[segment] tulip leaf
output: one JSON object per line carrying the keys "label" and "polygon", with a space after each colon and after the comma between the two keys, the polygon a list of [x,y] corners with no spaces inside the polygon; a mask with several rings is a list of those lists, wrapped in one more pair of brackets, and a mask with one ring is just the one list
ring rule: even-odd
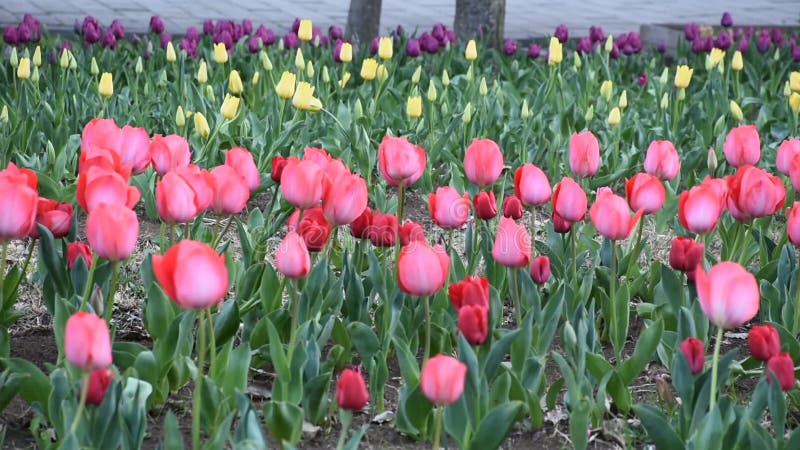
{"label": "tulip leaf", "polygon": [[269,340],[270,357],[277,374],[279,382],[288,383],[292,381],[291,373],[288,360],[278,333],[273,323],[267,318],[266,324]]}
{"label": "tulip leaf", "polygon": [[508,353],[511,346],[519,334],[519,329],[507,332],[504,336],[493,344],[483,366],[483,371],[488,381],[492,381],[499,365]]}
{"label": "tulip leaf", "polygon": [[774,373],[769,372],[768,376],[772,376],[772,381],[769,386],[768,404],[775,435],[780,437],[784,436],[784,432],[786,420],[787,409],[785,396],[777,379]]}
{"label": "tulip leaf", "polygon": [[219,347],[225,344],[235,335],[239,328],[240,320],[239,309],[237,303],[234,299],[229,299],[222,304],[221,311],[215,316],[213,316],[214,324],[215,344]]}
{"label": "tulip leaf", "polygon": [[296,405],[287,402],[279,401],[271,401],[264,404],[263,409],[265,422],[268,430],[279,442],[286,441],[292,444],[299,442],[302,434],[302,429],[304,414],[302,409]]}
{"label": "tulip leaf", "polygon": [[0,364],[6,368],[4,373],[9,375],[9,383],[11,380],[10,376],[15,374],[23,378],[18,385],[19,393],[26,402],[30,404],[37,402],[47,411],[48,405],[48,401],[51,391],[51,383],[47,376],[37,367],[29,361],[18,358],[5,358],[0,360]]}
{"label": "tulip leaf", "polygon": [[37,223],[36,227],[39,234],[39,259],[43,262],[49,276],[52,277],[59,294],[65,298],[68,294],[67,290],[68,285],[64,262],[56,249],[55,242],[52,234],[48,228],[42,225]]}
{"label": "tulip leaf", "polygon": [[[234,437],[235,448],[247,448],[258,450],[267,450],[267,442],[260,425],[258,417],[246,395],[240,392],[236,392],[236,397],[239,409],[239,418]],[[248,446],[244,447],[245,443]]]}
{"label": "tulip leaf", "polygon": [[163,442],[164,450],[181,450],[185,449],[183,435],[180,431],[177,418],[173,412],[168,409],[164,421],[164,440]]}
{"label": "tulip leaf", "polygon": [[469,450],[475,450],[493,449],[498,448],[516,421],[520,411],[523,407],[522,402],[517,401],[513,401],[499,405],[493,409],[486,415],[478,426],[474,434],[469,443]]}
{"label": "tulip leaf", "polygon": [[174,321],[175,315],[171,302],[167,297],[159,285],[154,283],[148,291],[147,299],[144,306],[144,322],[147,330],[154,340],[159,339],[166,336],[169,331],[170,325]]}
{"label": "tulip leaf", "polygon": [[347,326],[354,344],[362,360],[370,360],[378,351],[380,347],[380,342],[372,329],[367,325],[361,322],[352,322]]}
{"label": "tulip leaf", "polygon": [[663,321],[659,319],[648,326],[640,335],[632,355],[620,366],[619,371],[623,383],[627,386],[636,378],[653,358],[663,331]]}
{"label": "tulip leaf", "polygon": [[670,424],[666,416],[660,411],[651,405],[641,404],[633,405],[633,412],[638,416],[642,423],[650,438],[659,450],[681,450],[685,448],[683,441]]}

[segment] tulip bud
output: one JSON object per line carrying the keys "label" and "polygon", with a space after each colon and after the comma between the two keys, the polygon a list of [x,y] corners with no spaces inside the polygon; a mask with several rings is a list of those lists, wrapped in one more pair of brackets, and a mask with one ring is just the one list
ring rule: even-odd
{"label": "tulip bud", "polygon": [[732,70],[736,71],[737,72],[741,71],[743,68],[743,59],[741,51],[737,50],[734,54],[734,55],[732,59],[731,66]]}
{"label": "tulip bud", "polygon": [[465,58],[470,61],[473,61],[477,59],[477,48],[475,40],[470,40],[467,44],[465,51]]}
{"label": "tulip bud", "polygon": [[618,125],[621,119],[621,115],[619,107],[614,107],[610,112],[608,117],[608,121],[609,125],[614,126]]}
{"label": "tulip bud", "polygon": [[685,90],[686,89],[682,88],[678,90],[678,94],[677,98],[679,102],[680,101],[684,100],[686,95]]}
{"label": "tulip bud", "polygon": [[2,111],[0,111],[0,122],[4,124],[7,124],[9,120],[8,109],[8,108],[5,104],[2,109]]}
{"label": "tulip bud", "polygon": [[213,53],[215,62],[219,64],[225,64],[228,60],[228,56],[227,49],[224,43],[215,43],[214,46],[214,51]]}
{"label": "tulip bud", "polygon": [[608,80],[605,80],[601,85],[600,92],[601,96],[603,96],[607,102],[610,101],[613,91],[613,85],[612,81]]}
{"label": "tulip bud", "polygon": [[314,70],[313,61],[309,61],[306,65],[306,74],[309,79],[313,78],[315,72]]}
{"label": "tulip bud", "polygon": [[429,80],[429,84],[427,92],[427,97],[428,101],[432,103],[436,101],[437,97],[437,91],[434,84],[433,79]]}
{"label": "tulip bud", "polygon": [[211,85],[206,85],[205,88],[205,93],[206,97],[210,103],[215,103],[215,96],[213,88]]}
{"label": "tulip bud", "polygon": [[613,35],[609,34],[605,42],[604,49],[607,53],[611,53],[613,49],[613,45],[614,41],[613,39]]}
{"label": "tulip bud", "polygon": [[157,83],[158,86],[164,88],[167,84],[168,80],[166,70],[162,70],[159,76]]}
{"label": "tulip bud", "polygon": [[588,123],[589,122],[591,122],[594,117],[594,106],[590,104],[584,116],[584,120]]}
{"label": "tulip bud", "polygon": [[627,106],[628,105],[627,96],[627,91],[623,90],[618,103],[619,107],[624,110]]}
{"label": "tulip bud", "polygon": [[463,112],[462,119],[463,123],[467,124],[471,121],[472,115],[472,107],[471,102],[468,102],[465,107]]}
{"label": "tulip bud", "polygon": [[269,71],[273,70],[273,66],[271,61],[268,55],[263,49],[260,53],[259,58],[263,67],[265,71],[269,72]]}
{"label": "tulip bud", "polygon": [[280,80],[275,89],[276,93],[280,98],[287,99],[291,98],[294,94],[295,89],[296,75],[293,73],[288,71],[284,71],[281,76]]}
{"label": "tulip bud", "polygon": [[185,121],[186,117],[183,109],[181,105],[179,105],[176,111],[175,116],[175,122],[178,127],[181,128],[185,125]]}
{"label": "tulip bud", "polygon": [[353,55],[353,51],[352,44],[348,42],[344,42],[341,46],[339,53],[339,59],[344,63],[348,63],[352,61]]}
{"label": "tulip bud", "polygon": [[422,116],[422,102],[420,96],[412,96],[408,98],[407,105],[407,115],[411,118],[417,118]]}
{"label": "tulip bud", "polygon": [[717,70],[720,75],[724,74],[725,69],[725,65],[724,60],[721,60],[717,66],[716,65]]}
{"label": "tulip bud", "polygon": [[690,67],[686,65],[682,65],[677,67],[676,76],[675,74],[674,83],[675,87],[679,89],[685,89],[690,84],[693,71]]}
{"label": "tulip bud", "polygon": [[322,73],[321,78],[322,76],[322,81],[326,84],[328,84],[330,81],[330,75],[327,66],[323,66]]}
{"label": "tulip bud", "polygon": [[252,81],[251,82],[253,86],[255,86],[259,83],[260,77],[260,71],[256,70],[253,75]]}
{"label": "tulip bud", "polygon": [[342,77],[342,78],[339,82],[340,87],[343,88],[345,87],[351,78],[351,76],[350,72],[345,72]]}
{"label": "tulip bud", "polygon": [[[67,49],[63,49],[61,53],[59,64],[62,69],[67,69],[69,66],[69,54]],[[788,83],[787,81],[787,85],[788,87]]]}
{"label": "tulip bud", "polygon": [[299,72],[305,69],[305,63],[303,55],[301,48],[298,47],[297,50],[295,57],[295,66]]}
{"label": "tulip bud", "polygon": [[541,285],[546,283],[549,279],[551,274],[550,261],[546,255],[539,255],[533,259],[530,269],[530,275],[535,283]]}
{"label": "tulip bud", "polygon": [[141,74],[143,71],[143,62],[141,57],[140,55],[137,59],[135,66],[135,70],[134,68],[136,74]]}
{"label": "tulip bud", "polygon": [[220,110],[221,115],[226,119],[230,120],[234,118],[238,110],[240,99],[239,97],[228,95],[226,95]]}
{"label": "tulip bud", "polygon": [[488,88],[487,86],[485,77],[482,77],[480,82],[479,91],[480,95],[485,96],[488,94]]}
{"label": "tulip bud", "polygon": [[11,47],[11,52],[9,58],[9,62],[12,67],[16,68],[19,64],[19,59],[16,47]]}
{"label": "tulip bud", "polygon": [[238,70],[232,70],[230,73],[228,87],[229,91],[233,94],[237,95],[242,93],[243,89],[243,84],[240,76]]}
{"label": "tulip bud", "polygon": [[790,85],[790,81],[786,81],[784,85],[783,94],[788,97],[792,94],[792,90]]}
{"label": "tulip bud", "polygon": [[113,83],[112,74],[108,72],[104,72],[101,77],[98,88],[98,91],[100,95],[107,98],[113,96]]}
{"label": "tulip bud", "polygon": [[364,116],[363,107],[363,106],[360,99],[361,98],[357,99],[355,104],[354,107],[354,119],[357,120]]}
{"label": "tulip bud", "polygon": [[194,119],[194,123],[195,129],[200,136],[204,138],[208,138],[210,134],[210,128],[208,123],[204,115],[200,112],[197,112],[193,115]]}
{"label": "tulip bud", "polygon": [[444,69],[442,75],[442,85],[446,87],[450,85],[450,78],[448,73],[446,69]]}
{"label": "tulip bud", "polygon": [[442,103],[441,108],[441,113],[446,116],[448,113],[449,115],[449,108],[447,104],[448,103]]}
{"label": "tulip bud", "polygon": [[172,63],[173,63],[177,60],[177,56],[173,45],[171,41],[167,43],[166,54],[166,58],[167,62]]}
{"label": "tulip bud", "polygon": [[710,147],[707,154],[707,165],[708,169],[712,172],[714,172],[718,166],[718,160],[715,151],[713,147]]}
{"label": "tulip bud", "polygon": [[582,61],[579,53],[574,51],[573,56],[573,66],[576,70],[580,69],[582,65]]}
{"label": "tulip bud", "polygon": [[90,67],[90,73],[94,76],[98,75],[100,73],[98,65],[96,59],[92,56]]}
{"label": "tulip bud", "polygon": [[381,37],[379,41],[378,50],[378,55],[381,59],[386,60],[391,59],[393,55],[393,41],[391,37]]}
{"label": "tulip bud", "polygon": [[531,117],[531,115],[528,104],[527,99],[523,99],[523,102],[521,108],[520,117],[523,119],[527,119]]}
{"label": "tulip bud", "polygon": [[775,61],[779,61],[780,59],[780,46],[776,47],[773,57],[773,58]]}
{"label": "tulip bud", "polygon": [[661,76],[659,78],[659,82],[663,87],[667,84],[669,77],[669,68],[665,67],[662,72]]}
{"label": "tulip bud", "polygon": [[42,63],[41,48],[38,44],[34,51],[33,58],[32,56],[32,61],[35,67],[39,67]]}
{"label": "tulip bud", "polygon": [[472,65],[470,65],[465,76],[466,79],[471,82],[474,78],[474,70]]}
{"label": "tulip bud", "polygon": [[388,71],[385,65],[383,64],[379,64],[376,70],[376,75],[378,79],[382,82],[388,79]]}
{"label": "tulip bud", "polygon": [[574,329],[570,322],[566,322],[563,329],[563,337],[566,348],[574,348],[577,344],[577,337]]}
{"label": "tulip bud", "polygon": [[367,58],[362,61],[362,65],[360,73],[361,78],[369,81],[375,79],[377,71],[378,65],[377,61],[372,58]]}
{"label": "tulip bud", "polygon": [[740,121],[743,119],[743,113],[740,107],[736,101],[732,100],[730,102],[730,111],[735,120]]}
{"label": "tulip bud", "polygon": [[422,68],[421,66],[417,66],[417,67],[413,74],[411,79],[411,83],[414,85],[418,84],[420,80]]}
{"label": "tulip bud", "polygon": [[313,25],[311,20],[307,19],[301,20],[298,28],[297,33],[298,38],[302,41],[311,41],[313,34]]}
{"label": "tulip bud", "polygon": [[77,68],[77,61],[74,56],[74,55],[70,50],[69,55],[69,69],[74,70],[78,69]]}
{"label": "tulip bud", "polygon": [[550,39],[548,54],[548,63],[552,65],[560,64],[563,59],[563,47],[561,42],[553,35]]}
{"label": "tulip bud", "polygon": [[666,110],[667,109],[669,105],[669,101],[668,94],[665,92],[662,96],[660,103],[660,107],[662,110]]}
{"label": "tulip bud", "polygon": [[789,98],[789,104],[792,111],[796,114],[800,113],[800,94],[796,93],[791,93],[790,97]]}

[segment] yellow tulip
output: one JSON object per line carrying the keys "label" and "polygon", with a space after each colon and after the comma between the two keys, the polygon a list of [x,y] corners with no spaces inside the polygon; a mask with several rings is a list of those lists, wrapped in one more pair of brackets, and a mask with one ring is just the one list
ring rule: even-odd
{"label": "yellow tulip", "polygon": [[186,115],[181,105],[179,105],[176,111],[175,116],[175,122],[178,127],[181,128],[185,126],[186,120]]}
{"label": "yellow tulip", "polygon": [[376,60],[372,58],[368,58],[363,60],[360,74],[363,79],[368,80],[372,80],[376,77],[377,73],[378,64]]}
{"label": "yellow tulip", "polygon": [[256,70],[253,76],[252,81],[252,85],[255,86],[259,83],[260,77],[260,72],[257,70]]}
{"label": "yellow tulip", "polygon": [[327,66],[324,65],[322,71],[321,76],[324,83],[327,84],[330,82],[330,74]]}
{"label": "yellow tulip", "polygon": [[339,82],[339,86],[342,88],[344,88],[349,81],[351,77],[351,76],[350,72],[345,72],[342,77],[342,78]]}
{"label": "yellow tulip", "polygon": [[376,74],[377,78],[381,81],[385,81],[388,77],[388,71],[385,65],[383,64],[379,64],[376,70]]}
{"label": "yellow tulip", "polygon": [[479,87],[479,91],[480,95],[485,96],[488,94],[488,88],[485,77],[482,77],[481,80]]}
{"label": "yellow tulip", "polygon": [[38,44],[34,51],[34,53],[32,59],[33,64],[37,67],[41,66],[42,63],[41,48]]}
{"label": "yellow tulip", "polygon": [[800,92],[800,71],[793,71],[790,75],[790,79],[789,81],[791,91]]}
{"label": "yellow tulip", "polygon": [[737,72],[742,70],[743,68],[743,57],[741,52],[737,50],[734,54],[733,58],[732,59],[731,66],[732,70],[737,71]]}
{"label": "yellow tulip", "polygon": [[214,45],[214,59],[216,63],[221,64],[228,62],[228,53],[226,47],[224,43],[218,43]]}
{"label": "yellow tulip", "polygon": [[171,41],[167,43],[166,56],[166,60],[171,63],[175,62],[177,60],[177,56],[173,45]]}
{"label": "yellow tulip", "polygon": [[741,121],[743,117],[743,113],[740,107],[736,101],[732,100],[730,102],[730,111],[735,120],[740,121]]}
{"label": "yellow tulip", "polygon": [[600,89],[600,93],[601,95],[607,102],[610,101],[613,91],[613,82],[610,80],[605,80],[601,85]]}
{"label": "yellow tulip", "polygon": [[[725,56],[725,52],[721,49],[714,47],[712,51],[708,54],[707,59],[709,61],[711,68],[715,67],[723,60]],[[708,67],[707,70],[711,70]]]}
{"label": "yellow tulip", "polygon": [[315,111],[319,111],[322,107],[321,101],[313,96],[315,88],[308,82],[300,82],[298,85],[292,100],[293,106],[300,110]]}
{"label": "yellow tulip", "polygon": [[69,50],[67,49],[63,49],[60,57],[59,64],[62,69],[67,69],[69,66]]}
{"label": "yellow tulip", "polygon": [[548,63],[552,65],[560,64],[563,59],[563,49],[562,44],[554,35],[550,40],[548,54]]}
{"label": "yellow tulip", "polygon": [[680,89],[684,89],[688,87],[690,83],[693,71],[693,70],[686,65],[682,65],[677,67],[674,82],[675,87]]}
{"label": "yellow tulip", "polygon": [[194,123],[195,129],[200,136],[207,139],[210,134],[210,128],[208,123],[204,115],[200,112],[193,113]]}
{"label": "yellow tulip", "polygon": [[619,107],[615,107],[610,111],[609,115],[608,120],[609,125],[614,126],[618,125],[621,119],[621,113]]}
{"label": "yellow tulip", "polygon": [[465,51],[465,58],[470,61],[473,61],[477,59],[477,48],[475,40],[470,40],[467,44]]}
{"label": "yellow tulip", "polygon": [[230,73],[228,87],[229,91],[233,94],[238,94],[242,93],[243,89],[243,84],[240,76],[238,70],[232,70]]}
{"label": "yellow tulip", "polygon": [[448,73],[446,69],[444,71],[443,69],[442,79],[442,83],[445,87],[449,86],[451,81]]}
{"label": "yellow tulip", "polygon": [[114,91],[113,86],[113,79],[112,74],[108,72],[104,72],[101,76],[100,83],[99,81],[98,91],[100,95],[107,98],[112,96]]}
{"label": "yellow tulip", "polygon": [[231,120],[236,116],[240,102],[240,98],[235,96],[226,95],[220,110],[221,115],[226,119]]}
{"label": "yellow tulip", "polygon": [[429,80],[429,84],[427,92],[427,98],[429,102],[435,102],[437,98],[437,91],[433,82],[433,80]]}
{"label": "yellow tulip", "polygon": [[407,115],[412,118],[417,118],[422,116],[422,103],[421,96],[412,96],[408,98],[407,105]]}
{"label": "yellow tulip", "polygon": [[294,94],[295,90],[296,75],[292,72],[284,71],[275,89],[276,93],[280,98],[287,99],[291,98]]}
{"label": "yellow tulip", "polygon": [[787,97],[791,95],[792,91],[790,84],[790,81],[787,80],[784,84],[783,93],[783,95]]}
{"label": "yellow tulip", "polygon": [[609,34],[605,42],[604,49],[607,53],[611,53],[613,49],[613,44],[614,40],[613,39],[613,35]]}
{"label": "yellow tulip", "polygon": [[391,37],[381,37],[379,41],[378,55],[381,59],[386,60],[391,59],[393,55],[393,42]]}
{"label": "yellow tulip", "polygon": [[796,93],[792,93],[790,97],[789,98],[789,105],[793,112],[797,114],[800,113],[800,94]]}
{"label": "yellow tulip", "polygon": [[273,66],[271,61],[267,53],[263,50],[259,53],[259,58],[265,71],[269,72],[269,71],[273,70]]}
{"label": "yellow tulip", "polygon": [[205,84],[208,80],[207,65],[205,61],[201,59],[198,69],[196,77],[199,83],[201,84]]}
{"label": "yellow tulip", "polygon": [[339,53],[339,59],[344,63],[348,63],[352,61],[353,51],[352,44],[348,42],[344,42],[346,43],[342,43]]}
{"label": "yellow tulip", "polygon": [[619,108],[624,110],[627,106],[628,104],[627,95],[627,91],[623,90],[622,94],[620,96],[618,104]]}
{"label": "yellow tulip", "polygon": [[313,78],[315,72],[314,70],[313,61],[309,61],[306,65],[306,74],[309,79],[312,78]]}
{"label": "yellow tulip", "polygon": [[299,28],[297,34],[299,39],[303,41],[309,41],[312,39],[313,29],[313,25],[311,20],[307,19],[300,20]]}

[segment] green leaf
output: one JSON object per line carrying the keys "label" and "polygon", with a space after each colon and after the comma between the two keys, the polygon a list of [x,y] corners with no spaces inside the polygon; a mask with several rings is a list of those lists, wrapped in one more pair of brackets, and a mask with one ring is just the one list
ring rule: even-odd
{"label": "green leaf", "polygon": [[484,364],[483,371],[487,380],[491,381],[493,379],[499,365],[508,353],[511,346],[519,333],[519,330],[515,330],[506,333],[502,338],[495,342],[492,346]]}
{"label": "green leaf", "polygon": [[51,385],[50,381],[39,368],[27,360],[16,358],[3,358],[0,362],[7,369],[5,373],[12,374],[17,374],[23,378],[18,387],[20,394],[25,401],[30,404],[37,402],[45,409],[45,414],[48,410],[48,402],[51,392]]}
{"label": "green leaf", "polygon": [[215,316],[213,316],[214,324],[215,344],[219,347],[223,345],[235,335],[239,328],[240,322],[239,308],[235,300],[231,299],[223,302],[221,311]]}
{"label": "green leaf", "polygon": [[624,384],[629,385],[644,369],[648,363],[652,360],[660,341],[663,330],[663,321],[660,319],[652,323],[641,333],[631,357],[624,362],[620,367],[618,371]]}
{"label": "green leaf", "polygon": [[284,383],[292,382],[292,379],[288,360],[278,333],[273,323],[269,319],[266,322],[269,340],[270,357],[277,374],[279,380]]}
{"label": "green leaf", "polygon": [[667,417],[660,411],[651,405],[641,404],[633,405],[633,411],[639,418],[648,435],[659,450],[681,450],[685,448],[685,445],[668,421]]}
{"label": "green leaf", "polygon": [[484,450],[495,449],[499,447],[516,421],[520,411],[524,405],[518,401],[514,401],[499,405],[490,411],[482,420],[470,442],[469,447],[470,450]]}
{"label": "green leaf", "polygon": [[237,393],[236,396],[239,408],[239,419],[234,438],[237,449],[241,448],[244,443],[248,444],[247,449],[267,450],[267,443],[261,428],[258,417],[253,409],[249,400],[243,393]]}
{"label": "green leaf", "polygon": [[249,344],[245,342],[234,349],[231,353],[228,359],[224,377],[221,387],[224,394],[228,396],[233,396],[238,392],[245,392],[247,385],[251,357],[251,353]]}
{"label": "green leaf", "polygon": [[302,427],[304,415],[303,410],[296,405],[281,401],[271,401],[264,404],[263,410],[264,414],[264,419],[268,430],[279,442],[286,441],[292,444],[298,443],[302,435]]}
{"label": "green leaf", "polygon": [[172,411],[168,410],[164,420],[164,450],[181,450],[185,449],[183,436],[179,428],[177,417],[175,415]]}
{"label": "green leaf", "polygon": [[360,322],[351,322],[347,327],[356,348],[360,355],[362,360],[369,360],[378,352],[380,345],[378,338],[372,329],[364,323]]}
{"label": "green leaf", "polygon": [[150,288],[148,292],[147,299],[144,306],[144,321],[145,327],[154,340],[162,338],[168,333],[170,325],[174,320],[175,314],[171,300],[168,299],[161,287],[154,283]]}

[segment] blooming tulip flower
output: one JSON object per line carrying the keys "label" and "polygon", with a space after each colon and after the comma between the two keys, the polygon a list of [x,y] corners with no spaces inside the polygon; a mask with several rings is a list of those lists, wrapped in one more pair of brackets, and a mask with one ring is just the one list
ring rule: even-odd
{"label": "blooming tulip flower", "polygon": [[545,255],[538,255],[533,260],[530,269],[530,276],[535,283],[540,285],[545,284],[549,279],[551,274],[550,259]]}
{"label": "blooming tulip flower", "polygon": [[775,375],[782,390],[786,391],[791,390],[794,386],[796,381],[794,367],[794,363],[791,357],[788,353],[780,353],[772,357],[767,363],[767,379],[768,383],[771,382],[771,375]]}
{"label": "blooming tulip flower", "polygon": [[225,261],[225,254],[218,254],[213,248],[202,242],[185,239],[169,248],[164,255],[153,254],[152,259],[153,273],[166,294],[171,299],[180,307],[186,309],[203,309],[217,304],[226,296],[228,289],[228,271]]}
{"label": "blooming tulip flower", "polygon": [[723,151],[728,162],[731,166],[738,167],[745,165],[756,165],[760,157],[760,140],[758,132],[754,125],[742,125],[734,128],[730,130],[723,145]]}
{"label": "blooming tulip flower", "polygon": [[528,206],[540,206],[546,203],[551,197],[552,191],[548,177],[540,168],[535,165],[530,163],[526,163],[519,167],[515,172],[514,181],[515,196]]}
{"label": "blooming tulip flower", "polygon": [[698,243],[693,239],[682,236],[678,236],[673,239],[669,255],[669,263],[672,268],[686,273],[689,280],[694,280],[695,268],[702,263],[704,255],[704,244]]}
{"label": "blooming tulip flower", "polygon": [[332,225],[345,225],[354,221],[363,213],[367,206],[368,198],[368,192],[365,180],[360,175],[354,174],[345,174],[333,180],[328,177],[324,177],[323,181],[322,208],[326,218]]}
{"label": "blooming tulip flower", "polygon": [[522,204],[518,196],[509,196],[504,199],[503,204],[503,216],[509,218],[516,220],[520,219],[523,215]]}
{"label": "blooming tulip flower", "polygon": [[724,207],[727,194],[726,186],[720,187],[717,182],[709,178],[699,185],[693,187],[687,191],[682,192],[679,198],[678,215],[679,221],[684,228],[694,233],[706,233],[713,230],[716,226]]}
{"label": "blooming tulip flower", "polygon": [[703,368],[705,359],[705,353],[703,341],[693,337],[688,337],[680,344],[679,348],[687,362],[692,374],[697,374],[701,372]]}
{"label": "blooming tulip flower", "polygon": [[336,394],[336,400],[339,407],[346,410],[357,411],[363,409],[369,399],[369,394],[363,377],[358,369],[345,369],[340,375],[337,383]]}
{"label": "blooming tulip flower", "polygon": [[495,217],[498,214],[495,196],[493,191],[482,191],[475,195],[473,199],[473,208],[474,208],[476,217],[481,220],[489,220]]}
{"label": "blooming tulip flower", "polygon": [[568,177],[564,177],[556,186],[552,197],[553,210],[563,219],[572,223],[580,221],[585,217],[587,206],[587,198],[586,194],[580,186],[572,179]]}
{"label": "blooming tulip flower", "polygon": [[0,241],[24,238],[31,234],[36,224],[38,197],[37,191],[26,184],[21,184],[8,177],[0,177]]}
{"label": "blooming tulip flower", "polygon": [[326,219],[323,211],[320,206],[316,206],[303,211],[303,217],[299,224],[300,210],[295,211],[289,218],[288,223],[288,230],[298,232],[303,239],[307,247],[310,252],[320,252],[325,247],[331,231],[333,227]]}
{"label": "blooming tulip flower", "polygon": [[784,185],[780,178],[754,166],[744,165],[739,168],[735,175],[726,177],[728,189],[727,206],[732,215],[738,220],[745,221],[755,217],[763,217],[771,215],[781,209],[784,203],[786,193]]}
{"label": "blooming tulip flower", "polygon": [[469,343],[473,345],[480,345],[484,343],[488,335],[488,309],[479,305],[466,305],[458,310],[458,329]]}
{"label": "blooming tulip flower", "polygon": [[599,233],[606,238],[612,240],[626,239],[635,226],[644,211],[640,209],[631,217],[630,212],[630,208],[623,198],[614,194],[609,187],[603,187],[598,190],[596,200],[590,210],[590,215],[592,222]]}
{"label": "blooming tulip flower", "polygon": [[451,404],[457,401],[463,392],[465,378],[467,371],[467,366],[457,359],[450,356],[440,354],[429,359],[423,366],[420,377],[420,387],[424,395],[432,402],[438,405],[444,405]]}
{"label": "blooming tulip flower", "polygon": [[[39,196],[36,219],[36,222],[47,228],[53,235],[56,239],[62,238],[68,234],[71,228],[73,212],[73,207],[71,203],[59,202]],[[35,226],[31,232],[31,237],[38,238],[38,231]]]}
{"label": "blooming tulip flower", "polygon": [[481,187],[492,185],[499,177],[503,169],[503,155],[497,143],[490,139],[474,139],[465,151],[464,162],[464,168],[466,176],[470,182]]}
{"label": "blooming tulip flower", "polygon": [[362,214],[349,224],[350,228],[350,232],[353,237],[360,239],[369,239],[369,231],[371,226],[372,220],[372,211],[370,207],[366,207]]}
{"label": "blooming tulip flower", "polygon": [[139,201],[141,194],[136,187],[128,185],[128,181],[121,175],[115,172],[97,167],[91,167],[79,175],[76,191],[76,199],[81,207],[88,213],[104,202],[122,205],[131,208]]}
{"label": "blooming tulip flower", "polygon": [[425,241],[416,241],[402,248],[397,265],[397,274],[399,287],[405,294],[422,297],[432,295],[442,288],[447,278],[449,271],[450,259],[441,245],[430,247]]}
{"label": "blooming tulip flower", "polygon": [[89,213],[86,222],[86,235],[91,247],[100,257],[113,262],[125,260],[133,253],[138,238],[139,224],[136,214],[130,209],[122,205],[103,203]]}
{"label": "blooming tulip flower", "polygon": [[790,166],[793,159],[798,155],[800,155],[800,139],[787,139],[782,142],[778,148],[776,159],[776,165],[779,172],[785,175],[789,175]]}
{"label": "blooming tulip flower", "polygon": [[305,277],[310,270],[310,255],[303,239],[295,231],[290,231],[285,237],[279,246],[277,250],[275,258],[276,264],[276,269],[286,277],[297,279]]}
{"label": "blooming tulip flower", "polygon": [[727,261],[714,265],[707,273],[699,265],[696,271],[696,279],[697,293],[701,308],[712,324],[724,329],[730,329],[740,326],[753,318],[758,311],[760,298],[760,294],[758,284],[754,276],[738,263]]}
{"label": "blooming tulip flower", "polygon": [[92,249],[87,245],[80,242],[70,242],[67,246],[67,262],[70,271],[79,257],[83,259],[87,267],[90,268],[92,263]]}
{"label": "blooming tulip flower", "polygon": [[189,222],[210,206],[214,200],[214,181],[212,175],[196,166],[188,166],[169,171],[156,185],[155,199],[159,217],[164,221],[172,224]]}
{"label": "blooming tulip flower", "polygon": [[82,311],[77,311],[67,320],[64,335],[64,351],[66,359],[72,364],[82,370],[87,371],[108,367],[112,363],[111,341],[107,323],[95,314]]}
{"label": "blooming tulip flower", "polygon": [[665,189],[661,181],[656,176],[645,173],[638,173],[626,182],[626,191],[629,204],[632,210],[643,210],[644,214],[651,214],[661,209],[664,203],[666,195]]}
{"label": "blooming tulip flower", "polygon": [[436,193],[429,194],[429,209],[432,220],[439,226],[443,228],[450,229],[461,227],[466,221],[469,215],[470,205],[469,194],[460,195],[455,189],[449,186],[437,188]]}
{"label": "blooming tulip flower", "polygon": [[133,173],[143,173],[151,163],[150,144],[150,137],[145,129],[125,125],[121,130],[121,137],[120,146],[115,149],[120,156],[122,163],[131,164],[133,169]]}
{"label": "blooming tulip flower", "polygon": [[572,172],[577,176],[583,178],[593,176],[597,171],[599,166],[600,160],[599,144],[597,139],[591,131],[586,131],[579,133],[575,133],[570,137],[569,161]]}
{"label": "blooming tulip flower", "polygon": [[283,170],[281,177],[281,192],[286,200],[297,208],[304,209],[309,208],[318,204],[322,198],[323,190],[322,182],[323,176],[323,172],[319,165],[315,162],[310,160],[298,160],[294,158],[290,158]]}
{"label": "blooming tulip flower", "polygon": [[17,167],[13,162],[10,162],[6,169],[0,170],[0,181],[6,181],[13,184],[18,184],[26,186],[35,191],[37,190],[38,184],[38,179],[36,173],[30,169]]}
{"label": "blooming tulip flower", "polygon": [[777,330],[770,324],[754,325],[750,330],[748,334],[748,342],[750,353],[752,358],[762,361],[767,361],[774,356],[780,353],[781,348],[779,335]]}
{"label": "blooming tulip flower", "polygon": [[467,276],[464,280],[450,284],[448,291],[449,297],[455,309],[458,310],[467,305],[475,305],[489,309],[489,283],[487,278],[483,277],[477,277]]}
{"label": "blooming tulip flower", "polygon": [[674,82],[675,87],[679,89],[683,89],[687,88],[691,80],[693,70],[686,65],[682,65],[677,67]]}
{"label": "blooming tulip flower", "polygon": [[376,211],[372,216],[370,225],[367,232],[369,239],[374,246],[383,247],[391,247],[395,245],[399,232],[399,228],[397,216],[390,214]]}
{"label": "blooming tulip flower", "polygon": [[248,150],[242,147],[234,147],[226,152],[225,161],[225,165],[232,167],[244,180],[248,188],[251,192],[257,190],[261,183],[261,177],[252,155]]}
{"label": "blooming tulip flower", "polygon": [[652,142],[648,147],[644,162],[644,168],[646,173],[654,175],[663,181],[669,181],[675,178],[680,170],[680,158],[672,142],[665,140],[657,140]]}
{"label": "blooming tulip flower", "polygon": [[531,240],[527,230],[524,226],[517,224],[513,219],[502,217],[499,224],[496,237],[492,251],[493,258],[499,263],[508,267],[522,267],[527,266],[530,260],[531,252]]}
{"label": "blooming tulip flower", "polygon": [[219,215],[225,214],[226,215],[238,214],[244,209],[250,196],[250,192],[244,180],[236,170],[230,166],[226,165],[220,165],[211,170],[210,174],[213,190],[213,199],[211,203],[212,209]]}
{"label": "blooming tulip flower", "polygon": [[382,141],[378,149],[379,169],[382,176],[390,185],[397,186],[401,185],[410,186],[421,177],[425,169],[427,161],[425,150],[418,146],[412,144],[404,137],[395,137],[385,136]]}
{"label": "blooming tulip flower", "polygon": [[413,242],[418,241],[425,241],[424,229],[423,229],[422,225],[416,222],[406,221],[399,229],[399,234],[401,242],[401,246],[406,246]]}
{"label": "blooming tulip flower", "polygon": [[150,151],[153,167],[158,175],[163,176],[169,171],[175,168],[189,166],[191,159],[191,154],[188,141],[180,135],[171,135],[163,136],[156,134],[150,144]]}

